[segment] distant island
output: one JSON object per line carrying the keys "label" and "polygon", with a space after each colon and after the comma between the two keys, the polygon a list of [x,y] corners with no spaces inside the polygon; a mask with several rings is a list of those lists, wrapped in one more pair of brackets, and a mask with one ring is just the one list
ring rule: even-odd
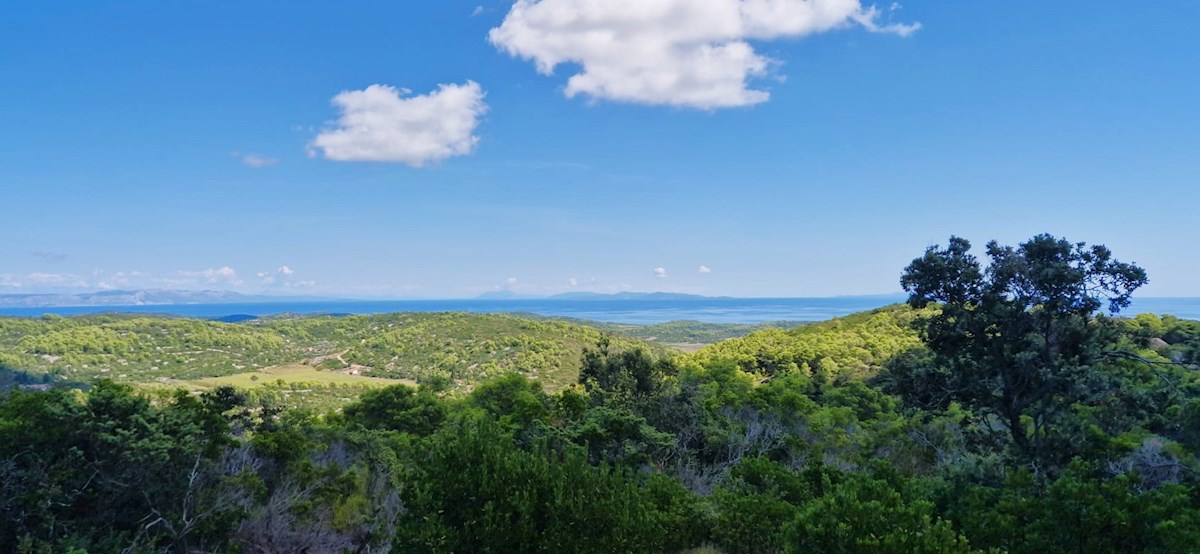
{"label": "distant island", "polygon": [[733,297],[723,296],[717,297],[682,293],[660,292],[628,292],[606,293],[584,292],[569,292],[546,296],[538,295],[524,295],[510,291],[504,290],[485,293],[475,298],[481,300],[577,300],[682,300],[711,299],[728,299]]}
{"label": "distant island", "polygon": [[[336,298],[254,295],[222,290],[191,290],[147,289],[143,290],[115,290],[91,292],[71,293],[11,294],[0,295],[0,308],[98,307],[112,307],[205,304],[238,304],[322,301],[340,300]],[[620,292],[616,293],[570,292],[547,296],[523,295],[509,291],[493,291],[477,296],[476,300],[571,300],[575,301],[608,300],[673,300],[728,299],[733,297],[723,296],[718,297],[668,292]]]}

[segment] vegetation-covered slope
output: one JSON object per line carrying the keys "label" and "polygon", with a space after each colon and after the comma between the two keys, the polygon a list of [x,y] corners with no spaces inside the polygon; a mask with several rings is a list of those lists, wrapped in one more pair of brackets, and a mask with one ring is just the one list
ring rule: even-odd
{"label": "vegetation-covered slope", "polygon": [[[290,321],[271,321],[261,324],[293,338],[307,335],[317,339],[338,337],[338,348],[344,348],[340,357],[348,364],[367,367],[371,376],[409,379],[419,382],[452,382],[460,385],[473,383],[508,372],[519,372],[543,382],[547,388],[555,390],[575,381],[584,348],[594,346],[603,335],[602,331],[589,326],[550,320],[538,321],[506,315],[453,313],[449,314],[404,313],[378,316],[352,316],[331,321],[320,318],[303,318]],[[624,337],[612,337],[613,341],[623,347],[639,346],[659,351],[664,349]],[[329,325],[335,325],[341,329],[334,333],[329,332]]]}
{"label": "vegetation-covered slope", "polygon": [[896,305],[791,329],[769,329],[710,345],[684,358],[683,362],[709,366],[715,362],[732,363],[745,372],[770,375],[793,371],[839,379],[870,377],[877,373],[886,361],[903,352],[923,347],[921,341],[912,323],[923,314],[904,305]]}
{"label": "vegetation-covered slope", "polygon": [[[34,374],[54,374],[64,379],[87,380],[102,378],[135,383],[188,381],[253,372],[281,364],[307,363],[318,369],[365,376],[469,386],[485,378],[509,371],[524,373],[555,389],[574,381],[583,349],[598,342],[603,333],[595,327],[551,320],[538,321],[503,315],[455,313],[413,313],[370,316],[277,317],[238,324],[179,318],[114,315],[78,317],[0,318],[0,365]],[[661,349],[629,338],[613,337],[619,345]]]}
{"label": "vegetation-covered slope", "polygon": [[38,373],[55,373],[71,379],[110,378],[121,381],[144,382],[161,378],[186,379],[223,375],[269,366],[305,356],[305,347],[290,341],[269,329],[180,318],[130,316],[104,316],[70,317],[47,316],[35,319],[0,318],[0,364],[13,368]]}
{"label": "vegetation-covered slope", "polygon": [[768,329],[789,329],[809,324],[806,322],[795,322],[785,321],[751,324],[725,323],[713,323],[685,320],[646,325],[614,324],[601,324],[601,328],[643,340],[670,345],[707,345]]}

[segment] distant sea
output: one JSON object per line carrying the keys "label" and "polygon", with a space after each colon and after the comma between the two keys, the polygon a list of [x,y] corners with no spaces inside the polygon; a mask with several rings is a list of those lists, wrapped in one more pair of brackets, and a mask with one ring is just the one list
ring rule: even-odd
{"label": "distant sea", "polygon": [[[171,315],[202,318],[223,318],[231,316],[267,316],[283,314],[370,314],[400,312],[531,313],[547,316],[576,318],[615,323],[650,324],[679,320],[691,320],[715,323],[756,323],[776,321],[821,321],[904,301],[902,296],[873,296],[868,297],[796,298],[698,298],[659,300],[575,300],[553,299],[503,300],[467,299],[459,300],[347,301],[265,302],[256,303],[26,308],[1,308],[0,315],[10,316],[73,315],[122,312]],[[1142,298],[1122,314],[1131,315],[1144,312],[1174,315],[1181,318],[1200,320],[1200,298]]]}

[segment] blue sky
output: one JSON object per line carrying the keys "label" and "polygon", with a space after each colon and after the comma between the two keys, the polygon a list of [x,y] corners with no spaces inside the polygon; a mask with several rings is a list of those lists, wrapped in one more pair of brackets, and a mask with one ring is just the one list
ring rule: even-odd
{"label": "blue sky", "polygon": [[[8,6],[0,27],[0,170],[4,220],[0,230],[0,293],[156,287],[230,289],[254,293],[368,297],[463,297],[503,288],[531,294],[584,290],[662,290],[745,296],[816,296],[894,292],[904,264],[952,235],[1014,243],[1041,232],[1107,245],[1123,260],[1143,264],[1152,277],[1144,296],[1200,296],[1200,207],[1200,40],[1194,34],[1200,3],[1182,1],[1017,3],[910,0],[902,6],[819,0],[828,9],[814,16],[795,0],[645,0],[543,0],[513,12],[513,1],[429,2],[21,2]],[[765,16],[750,14],[753,3],[785,11]],[[723,8],[744,14],[732,24]]]}

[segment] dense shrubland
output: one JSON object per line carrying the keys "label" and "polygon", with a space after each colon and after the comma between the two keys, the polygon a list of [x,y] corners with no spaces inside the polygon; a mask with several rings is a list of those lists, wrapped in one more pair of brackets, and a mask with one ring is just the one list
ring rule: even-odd
{"label": "dense shrubland", "polygon": [[125,385],[103,381],[87,391],[12,392],[0,401],[0,550],[23,552],[301,552],[681,552],[704,545],[726,553],[1200,552],[1200,370],[1195,366],[1200,324],[1169,317],[1112,318],[1098,314],[1093,298],[1120,300],[1145,278],[1134,267],[1114,263],[1105,252],[1040,237],[1015,249],[988,247],[995,263],[983,269],[959,243],[931,251],[905,272],[912,303],[788,331],[767,330],[677,359],[599,335],[576,362],[576,384],[551,391],[519,371],[490,377],[468,391],[439,388],[438,383],[370,389],[338,414],[282,409],[275,399],[223,387],[201,394],[161,394],[150,398]]}
{"label": "dense shrubland", "polygon": [[[118,315],[74,317],[0,318],[0,367],[38,376],[49,375],[48,381],[108,379],[128,383],[156,382],[180,385],[187,381],[245,373],[284,363],[308,363],[321,370],[336,371],[354,368],[356,374],[433,383],[442,386],[468,386],[507,372],[522,372],[555,390],[574,382],[582,350],[598,341],[604,333],[595,327],[553,320],[534,320],[503,315],[450,313],[410,314],[343,316],[276,317],[236,324],[191,319]],[[626,347],[639,346],[664,351],[631,338],[615,336],[611,339]]]}
{"label": "dense shrubland", "polygon": [[[647,341],[664,344],[672,344],[705,345],[743,336],[759,331],[770,329],[791,329],[809,324],[808,322],[790,321],[780,321],[750,324],[730,323],[715,323],[685,320],[643,325],[600,322],[567,318],[553,318],[592,326],[611,333],[628,336]],[[530,314],[529,317],[541,317]]]}

